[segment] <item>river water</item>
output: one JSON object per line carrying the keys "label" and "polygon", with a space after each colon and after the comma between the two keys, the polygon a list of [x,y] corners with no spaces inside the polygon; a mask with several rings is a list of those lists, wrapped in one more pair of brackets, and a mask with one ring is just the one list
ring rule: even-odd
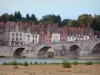
{"label": "river water", "polygon": [[[6,61],[7,62],[15,61],[16,59],[17,62],[21,62],[22,63],[26,61],[29,63],[32,62],[33,64],[36,60],[38,63],[62,63],[63,61],[63,59],[57,59],[59,58],[55,59],[43,59],[29,58],[0,58],[0,64],[1,64]],[[86,62],[90,61],[95,62],[100,62],[100,60],[87,60],[73,59],[67,59],[67,61],[72,62],[76,61],[79,62]]]}

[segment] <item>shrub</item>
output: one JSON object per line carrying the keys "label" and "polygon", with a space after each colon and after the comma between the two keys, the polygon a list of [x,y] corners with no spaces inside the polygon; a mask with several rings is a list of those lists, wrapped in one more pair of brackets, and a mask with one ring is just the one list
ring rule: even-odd
{"label": "shrub", "polygon": [[39,62],[35,61],[34,64],[37,65],[38,63]]}
{"label": "shrub", "polygon": [[71,68],[71,63],[66,61],[64,58],[63,63],[63,68]]}
{"label": "shrub", "polygon": [[6,61],[1,64],[3,65],[8,65],[8,63]]}
{"label": "shrub", "polygon": [[24,66],[29,66],[28,62],[26,60],[24,63]]}
{"label": "shrub", "polygon": [[73,61],[73,65],[78,65],[78,62],[75,61],[74,63]]}
{"label": "shrub", "polygon": [[32,65],[32,62],[30,62],[30,65]]}
{"label": "shrub", "polygon": [[13,61],[11,64],[14,66],[17,66],[18,65],[17,61]]}
{"label": "shrub", "polygon": [[87,62],[84,64],[88,65],[92,65],[92,62]]}

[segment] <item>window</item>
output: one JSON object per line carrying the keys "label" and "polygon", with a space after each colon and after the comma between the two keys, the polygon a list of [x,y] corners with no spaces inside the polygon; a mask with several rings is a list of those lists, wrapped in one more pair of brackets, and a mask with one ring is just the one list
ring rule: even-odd
{"label": "window", "polygon": [[14,41],[14,38],[12,38],[12,41]]}
{"label": "window", "polygon": [[71,37],[68,38],[71,39]]}
{"label": "window", "polygon": [[12,33],[12,36],[14,36],[14,33]]}
{"label": "window", "polygon": [[34,39],[34,34],[33,37]]}
{"label": "window", "polygon": [[22,40],[22,38],[19,39]]}
{"label": "window", "polygon": [[16,38],[16,41],[18,41],[18,38]]}
{"label": "window", "polygon": [[74,39],[74,37],[71,38]]}
{"label": "window", "polygon": [[34,41],[37,42],[37,39]]}
{"label": "window", "polygon": [[37,34],[36,37],[37,39]]}
{"label": "window", "polygon": [[16,36],[18,36],[18,33],[16,33]]}
{"label": "window", "polygon": [[20,42],[21,46],[23,43],[24,42]]}
{"label": "window", "polygon": [[34,44],[34,39],[33,42]]}
{"label": "window", "polygon": [[22,34],[20,32],[20,36],[22,36]]}
{"label": "window", "polygon": [[28,38],[31,36],[27,35]]}

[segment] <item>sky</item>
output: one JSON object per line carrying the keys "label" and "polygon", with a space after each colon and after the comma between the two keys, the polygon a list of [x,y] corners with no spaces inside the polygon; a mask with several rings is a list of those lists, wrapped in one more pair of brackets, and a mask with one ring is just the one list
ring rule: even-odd
{"label": "sky", "polygon": [[58,15],[58,14],[60,15],[62,19],[77,19],[80,14],[86,14],[84,13],[93,15],[95,14],[100,15],[100,0],[0,0],[0,15],[4,14],[2,13],[7,13],[11,14],[12,12],[12,14],[16,11],[20,11],[23,16],[25,17],[25,16],[28,12],[31,16],[32,13],[35,14],[38,19],[41,19],[43,15],[52,14]]}

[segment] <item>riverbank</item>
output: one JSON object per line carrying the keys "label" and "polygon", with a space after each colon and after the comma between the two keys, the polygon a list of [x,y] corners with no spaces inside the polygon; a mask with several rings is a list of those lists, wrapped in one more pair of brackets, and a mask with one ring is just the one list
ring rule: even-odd
{"label": "riverbank", "polygon": [[100,75],[100,65],[99,64],[87,65],[84,64],[72,65],[72,68],[63,68],[61,64],[57,65],[53,64],[50,64],[46,65],[35,65],[23,66],[19,66],[19,64],[17,69],[14,69],[14,66],[8,65],[0,65],[0,73],[3,75]]}

